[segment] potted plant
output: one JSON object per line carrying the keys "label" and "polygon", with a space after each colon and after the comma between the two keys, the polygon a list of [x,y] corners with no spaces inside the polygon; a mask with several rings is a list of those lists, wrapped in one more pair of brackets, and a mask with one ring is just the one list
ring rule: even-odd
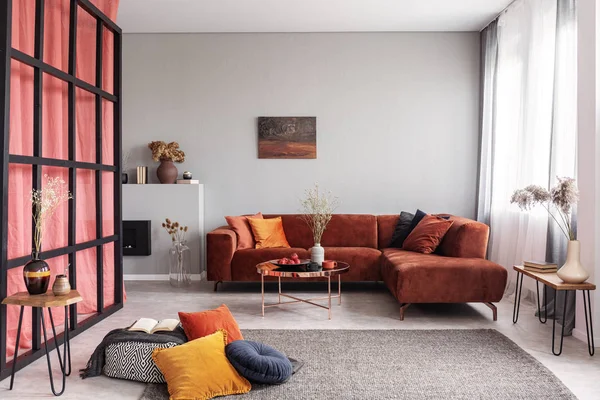
{"label": "potted plant", "polygon": [[173,162],[181,163],[185,161],[185,153],[181,150],[179,150],[179,144],[176,142],[165,143],[164,141],[154,141],[148,144],[148,146],[152,152],[152,157],[154,161],[160,161],[160,164],[157,170],[157,177],[162,184],[169,183],[171,184],[176,182],[178,174],[178,171]]}
{"label": "potted plant", "polygon": [[523,210],[528,210],[538,204],[544,207],[568,240],[567,257],[565,264],[558,270],[557,274],[565,283],[583,283],[590,275],[581,264],[580,259],[580,243],[576,238],[576,234],[571,223],[571,216],[572,206],[577,203],[579,195],[577,187],[573,178],[565,177],[563,178],[558,178],[558,182],[550,191],[538,185],[530,185],[522,189],[516,190],[511,197],[511,203],[515,203]]}
{"label": "potted plant", "polygon": [[314,246],[310,249],[311,253],[311,261],[316,263],[321,267],[324,260],[324,250],[320,243],[323,234],[332,217],[334,210],[338,207],[339,203],[338,199],[329,192],[320,191],[318,184],[315,184],[313,188],[305,190],[305,198],[301,201],[302,213],[302,219],[306,222],[313,234]]}
{"label": "potted plant", "polygon": [[172,246],[169,251],[170,269],[169,276],[170,284],[175,287],[187,286],[191,284],[191,252],[186,243],[186,235],[189,227],[180,225],[179,222],[173,222],[167,217],[161,226],[168,232],[171,237],[172,242]]}
{"label": "potted plant", "polygon": [[71,192],[65,188],[65,181],[57,177],[51,177],[44,175],[46,182],[41,189],[33,189],[30,194],[30,199],[32,203],[32,213],[34,222],[32,259],[23,267],[23,275],[26,287],[29,293],[33,295],[42,294],[46,293],[49,284],[51,272],[49,266],[45,261],[40,259],[40,255],[42,240],[46,225],[47,220],[52,216],[60,204],[73,198]]}

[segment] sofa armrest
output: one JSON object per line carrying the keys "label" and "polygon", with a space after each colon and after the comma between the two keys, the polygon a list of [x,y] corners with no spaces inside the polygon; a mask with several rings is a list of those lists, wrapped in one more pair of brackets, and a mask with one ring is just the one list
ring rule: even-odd
{"label": "sofa armrest", "polygon": [[234,254],[237,248],[237,238],[235,232],[226,226],[220,227],[208,233],[206,239],[207,274],[208,281],[231,281],[231,262]]}
{"label": "sofa armrest", "polygon": [[486,258],[489,235],[489,228],[486,224],[463,217],[450,216],[450,220],[455,221],[444,237],[440,245],[440,253],[444,256],[466,258]]}

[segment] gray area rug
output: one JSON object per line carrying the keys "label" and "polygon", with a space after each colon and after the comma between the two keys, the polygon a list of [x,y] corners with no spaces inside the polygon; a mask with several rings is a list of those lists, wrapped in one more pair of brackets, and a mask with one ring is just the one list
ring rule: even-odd
{"label": "gray area rug", "polygon": [[[244,339],[264,342],[280,350],[290,357],[302,360],[306,364],[285,384],[276,386],[254,385],[251,393],[226,398],[271,400],[288,399],[509,399],[575,399],[574,395],[547,368],[505,336],[494,330],[243,330]],[[169,397],[165,384],[149,384],[140,400],[165,400]]]}

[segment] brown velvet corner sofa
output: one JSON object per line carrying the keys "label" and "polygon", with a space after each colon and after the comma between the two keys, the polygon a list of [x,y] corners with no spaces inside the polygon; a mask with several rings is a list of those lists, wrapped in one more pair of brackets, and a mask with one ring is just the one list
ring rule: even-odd
{"label": "brown velvet corner sofa", "polygon": [[[323,236],[321,244],[325,249],[325,258],[350,263],[350,272],[342,276],[343,281],[383,281],[400,304],[400,319],[404,319],[404,311],[412,303],[451,303],[482,302],[490,307],[496,321],[496,307],[491,303],[501,301],[507,280],[507,270],[501,266],[485,259],[489,233],[488,225],[465,218],[454,216],[448,216],[454,222],[434,254],[422,254],[389,247],[399,215],[335,214]],[[267,218],[281,216],[285,233],[291,248],[244,249],[238,251],[236,234],[227,226],[218,228],[207,234],[207,279],[215,282],[215,291],[219,282],[236,281],[258,281],[260,277],[256,269],[256,265],[267,260],[285,257],[295,252],[302,258],[310,258],[309,250],[312,245],[312,235],[306,224],[295,214],[263,216]]]}

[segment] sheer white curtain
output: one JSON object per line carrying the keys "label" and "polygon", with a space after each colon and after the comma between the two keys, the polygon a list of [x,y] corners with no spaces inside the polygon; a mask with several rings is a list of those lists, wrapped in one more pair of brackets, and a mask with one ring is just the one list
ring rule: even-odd
{"label": "sheer white curtain", "polygon": [[[549,218],[544,209],[540,208],[524,213],[509,202],[512,192],[516,189],[532,184],[548,187],[555,183],[556,176],[575,176],[576,140],[575,59],[572,52],[576,51],[575,37],[569,34],[570,28],[575,35],[575,21],[561,17],[566,2],[573,6],[573,0],[517,0],[482,35],[484,49],[483,82],[483,109],[479,212],[479,219],[490,223],[491,231],[489,258],[511,270],[509,284],[513,281],[512,265],[519,264],[525,259],[545,260],[547,253]],[[530,283],[529,289],[536,288]]]}

